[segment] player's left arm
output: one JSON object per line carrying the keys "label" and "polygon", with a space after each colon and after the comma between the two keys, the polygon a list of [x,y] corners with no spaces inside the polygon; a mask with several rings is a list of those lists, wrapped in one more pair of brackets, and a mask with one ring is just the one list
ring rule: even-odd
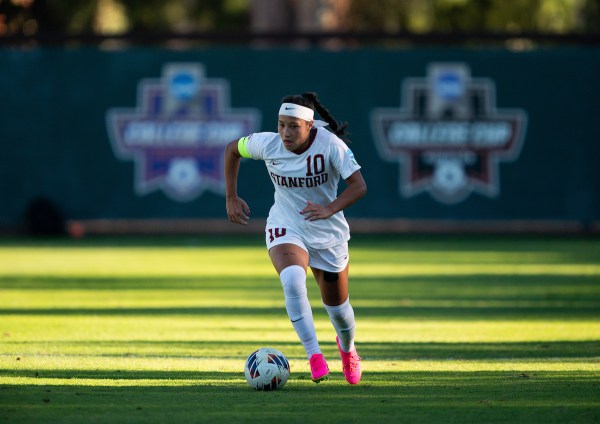
{"label": "player's left arm", "polygon": [[338,212],[348,207],[353,204],[365,195],[367,191],[367,186],[359,169],[345,179],[347,186],[334,201],[327,205],[321,205],[307,201],[306,207],[299,212],[304,215],[305,220],[314,221],[321,219],[326,219]]}

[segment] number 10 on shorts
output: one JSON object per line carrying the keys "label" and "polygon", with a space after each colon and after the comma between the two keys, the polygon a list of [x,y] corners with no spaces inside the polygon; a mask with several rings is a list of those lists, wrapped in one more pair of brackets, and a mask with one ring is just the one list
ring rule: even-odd
{"label": "number 10 on shorts", "polygon": [[286,235],[286,229],[284,228],[270,228],[267,230],[269,234],[269,241],[270,243],[274,241],[276,237],[277,238],[282,237]]}

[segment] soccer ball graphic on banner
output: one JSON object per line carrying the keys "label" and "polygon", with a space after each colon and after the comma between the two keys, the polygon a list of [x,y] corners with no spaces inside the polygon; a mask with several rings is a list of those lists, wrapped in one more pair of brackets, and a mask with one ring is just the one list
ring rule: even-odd
{"label": "soccer ball graphic on banner", "polygon": [[251,354],[246,361],[244,369],[246,380],[251,387],[257,390],[269,391],[278,389],[284,386],[288,379],[290,374],[290,368],[289,363],[284,354],[277,350],[272,348],[260,348]]}

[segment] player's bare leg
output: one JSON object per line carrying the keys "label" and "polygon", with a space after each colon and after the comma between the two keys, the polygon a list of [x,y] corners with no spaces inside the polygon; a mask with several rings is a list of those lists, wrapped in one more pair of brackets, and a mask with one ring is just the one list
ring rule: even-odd
{"label": "player's bare leg", "polygon": [[296,265],[300,266],[305,270],[307,269],[309,257],[307,252],[297,245],[289,243],[285,243],[273,247],[269,249],[269,254],[271,261],[277,272],[279,275],[287,266]]}
{"label": "player's bare leg", "polygon": [[320,289],[322,299],[324,304],[330,306],[335,306],[340,305],[348,299],[348,277],[349,263],[344,270],[338,273],[327,272],[320,269],[314,268],[311,269]]}

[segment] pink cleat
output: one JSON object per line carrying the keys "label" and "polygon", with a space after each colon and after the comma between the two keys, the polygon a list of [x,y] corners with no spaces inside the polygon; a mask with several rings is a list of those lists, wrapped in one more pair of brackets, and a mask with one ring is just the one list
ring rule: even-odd
{"label": "pink cleat", "polygon": [[361,378],[361,374],[360,363],[361,358],[358,355],[354,347],[351,352],[345,352],[341,349],[339,339],[337,336],[336,338],[337,345],[341,355],[344,375],[348,383],[353,384],[358,384]]}
{"label": "pink cleat", "polygon": [[314,383],[319,383],[327,378],[329,373],[329,369],[326,361],[323,354],[314,354],[310,357],[309,361],[311,369],[311,378]]}

